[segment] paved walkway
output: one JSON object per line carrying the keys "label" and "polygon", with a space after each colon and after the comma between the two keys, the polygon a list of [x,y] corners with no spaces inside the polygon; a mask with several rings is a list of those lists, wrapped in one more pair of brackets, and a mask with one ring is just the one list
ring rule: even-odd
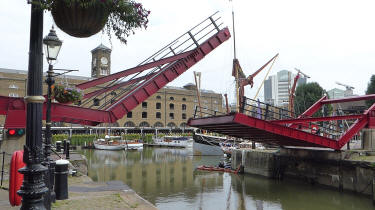
{"label": "paved walkway", "polygon": [[[64,209],[85,210],[89,209],[98,210],[104,209],[106,210],[111,209],[118,210],[116,209],[147,210],[154,210],[157,208],[138,195],[131,189],[120,181],[112,181],[105,183],[99,183],[93,182],[88,176],[82,176],[78,177],[69,177],[69,198],[66,200],[58,200],[52,205],[52,209],[62,210]],[[0,209],[19,209],[19,207],[11,207],[8,198],[8,191],[1,189],[0,192]],[[8,186],[7,182],[2,186]]]}

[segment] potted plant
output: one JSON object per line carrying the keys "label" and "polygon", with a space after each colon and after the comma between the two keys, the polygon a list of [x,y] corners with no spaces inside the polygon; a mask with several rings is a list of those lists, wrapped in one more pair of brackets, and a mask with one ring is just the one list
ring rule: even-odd
{"label": "potted plant", "polygon": [[149,11],[143,8],[142,4],[136,2],[132,0],[46,0],[39,3],[42,9],[50,10],[57,26],[62,30],[72,36],[77,37],[88,37],[97,33],[101,30],[105,31],[110,39],[112,31],[121,42],[126,43],[126,39],[130,34],[134,33],[134,29],[139,28],[147,28]]}
{"label": "potted plant", "polygon": [[62,85],[54,85],[50,88],[52,88],[52,95],[54,99],[60,103],[77,103],[82,100],[83,95],[83,91],[75,87],[71,87]]}

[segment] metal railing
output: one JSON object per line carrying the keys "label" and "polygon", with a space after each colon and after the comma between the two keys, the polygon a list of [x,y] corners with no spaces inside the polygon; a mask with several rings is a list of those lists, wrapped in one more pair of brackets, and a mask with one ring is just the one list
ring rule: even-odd
{"label": "metal railing", "polygon": [[[205,38],[213,35],[221,30],[223,23],[218,21],[222,18],[219,16],[217,16],[218,12],[216,12],[192,28],[187,32],[180,36],[146,59],[139,64],[138,66],[157,61],[161,59],[192,50],[196,49],[201,44],[205,41]],[[111,105],[122,99],[125,96],[131,93],[128,91],[135,91],[137,86],[146,81],[144,79],[134,83],[118,90],[115,94],[110,94],[114,91],[109,92],[111,93],[100,94],[91,98],[87,99],[81,103],[81,106],[88,106],[88,108],[94,108],[93,104],[89,105],[89,103],[95,99],[99,99],[97,100],[105,102],[95,108],[99,109],[109,109]],[[171,63],[161,65],[154,68],[137,73],[127,79],[127,80],[131,80],[136,79],[140,77],[146,77],[148,76],[152,77],[157,76],[151,74],[160,73],[160,69],[165,69],[177,62],[178,60]],[[107,89],[122,82],[126,77],[122,77],[124,78],[114,80],[102,88]],[[103,97],[98,97],[101,95]],[[109,99],[106,98],[109,96]]]}
{"label": "metal railing", "polygon": [[219,110],[215,110],[203,107],[196,106],[194,111],[193,118],[208,117],[223,115],[227,114],[226,113],[218,111]]}
{"label": "metal railing", "polygon": [[[293,116],[298,116],[297,114],[286,109],[255,100],[244,97],[242,103],[240,107],[240,112],[247,115],[260,119],[265,120],[279,120],[296,119],[296,117],[290,117]],[[333,139],[337,139],[345,132],[342,130],[335,129],[335,125],[331,120],[326,122],[318,122],[298,123],[298,129],[310,132],[314,132],[314,134],[328,137]],[[317,128],[316,131],[312,129]]]}

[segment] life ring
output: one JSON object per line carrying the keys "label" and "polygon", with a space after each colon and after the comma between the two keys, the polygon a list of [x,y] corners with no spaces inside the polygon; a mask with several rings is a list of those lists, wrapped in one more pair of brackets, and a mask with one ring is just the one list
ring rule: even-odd
{"label": "life ring", "polygon": [[24,176],[24,175],[18,172],[19,169],[24,167],[26,165],[23,161],[23,150],[19,150],[14,152],[12,156],[10,169],[9,184],[9,199],[11,206],[19,206],[21,203],[21,196],[18,195],[17,192],[20,188],[22,184]]}

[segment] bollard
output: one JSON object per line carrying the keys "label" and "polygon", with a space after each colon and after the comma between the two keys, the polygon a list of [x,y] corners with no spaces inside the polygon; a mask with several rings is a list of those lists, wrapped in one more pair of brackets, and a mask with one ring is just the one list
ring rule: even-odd
{"label": "bollard", "polygon": [[56,161],[55,172],[55,184],[54,189],[56,197],[56,200],[63,200],[68,199],[68,174],[69,170],[68,168],[69,162],[70,161],[61,159]]}
{"label": "bollard", "polygon": [[56,141],[56,152],[61,152],[61,150],[62,142],[60,141]]}
{"label": "bollard", "polygon": [[65,138],[63,141],[63,154],[66,154],[66,144],[67,140]]}
{"label": "bollard", "polygon": [[70,141],[66,141],[66,154],[65,152],[66,156],[66,159],[69,160],[70,158],[69,147],[70,149]]}

